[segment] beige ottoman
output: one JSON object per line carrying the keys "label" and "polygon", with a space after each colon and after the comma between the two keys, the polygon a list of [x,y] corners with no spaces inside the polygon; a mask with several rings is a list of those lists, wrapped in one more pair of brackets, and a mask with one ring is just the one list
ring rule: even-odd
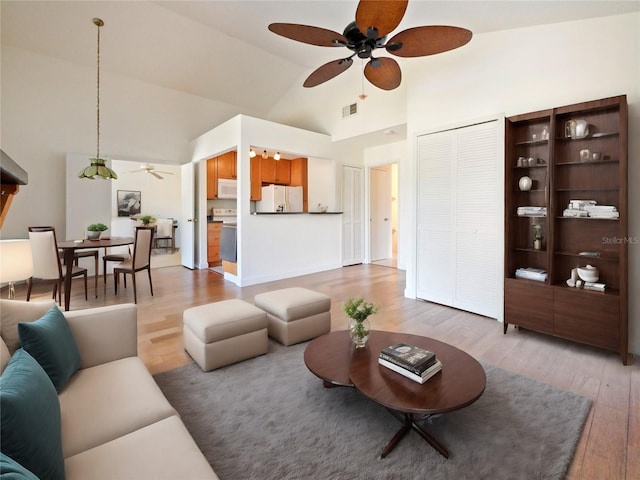
{"label": "beige ottoman", "polygon": [[294,287],[264,293],[255,296],[255,305],[268,313],[268,334],[284,345],[290,345],[314,338],[330,331],[331,325],[331,318],[330,314],[331,300],[329,296],[300,287]]}
{"label": "beige ottoman", "polygon": [[250,304],[238,299],[232,299],[187,309],[183,313],[183,332],[185,349],[204,371],[209,371],[233,363],[268,353],[268,346],[267,317],[265,312]]}

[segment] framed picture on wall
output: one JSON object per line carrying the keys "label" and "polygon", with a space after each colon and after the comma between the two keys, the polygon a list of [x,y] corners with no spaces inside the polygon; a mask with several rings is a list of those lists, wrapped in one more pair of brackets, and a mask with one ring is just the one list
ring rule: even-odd
{"label": "framed picture on wall", "polygon": [[142,213],[141,212],[141,191],[119,190],[117,192],[117,203],[118,217],[128,217]]}

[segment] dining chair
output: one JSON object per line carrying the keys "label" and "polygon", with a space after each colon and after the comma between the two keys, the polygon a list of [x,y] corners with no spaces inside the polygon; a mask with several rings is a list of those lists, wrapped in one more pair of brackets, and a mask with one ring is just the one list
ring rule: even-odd
{"label": "dining chair", "polygon": [[[173,233],[173,218],[161,218],[157,220],[156,225],[156,231],[153,244],[155,248],[170,248],[172,253],[174,252],[175,248]],[[160,242],[167,242],[165,247],[160,247]]]}
{"label": "dining chair", "polygon": [[[106,253],[103,257],[103,276],[105,289],[107,282],[107,262],[115,262],[117,263],[124,262],[131,259],[131,251],[129,246],[127,245],[128,253]],[[124,285],[126,289],[126,276],[125,278]]]}
{"label": "dining chair", "polygon": [[154,227],[141,227],[136,227],[133,254],[131,258],[115,265],[113,270],[114,274],[115,293],[117,296],[119,281],[119,277],[122,273],[126,283],[126,275],[131,273],[134,293],[134,303],[137,303],[136,273],[143,270],[147,270],[149,281],[151,294],[153,297],[153,290],[150,264],[150,260],[153,238]]}
{"label": "dining chair", "polygon": [[[52,298],[55,300],[57,294],[59,303],[61,306],[62,288],[65,273],[62,268],[54,227],[48,226],[40,227],[29,227],[29,238],[31,247],[33,264],[33,275],[28,280],[27,300],[29,302],[34,279],[49,281],[54,281]],[[87,269],[70,264],[67,268],[71,273],[72,277],[84,276],[84,282],[85,300],[88,300],[87,289]]]}
{"label": "dining chair", "polygon": [[96,296],[97,298],[97,293],[99,273],[99,249],[92,249],[90,250],[76,250],[74,253],[74,264],[76,267],[79,266],[79,259],[84,258],[93,257],[95,266],[95,284]]}

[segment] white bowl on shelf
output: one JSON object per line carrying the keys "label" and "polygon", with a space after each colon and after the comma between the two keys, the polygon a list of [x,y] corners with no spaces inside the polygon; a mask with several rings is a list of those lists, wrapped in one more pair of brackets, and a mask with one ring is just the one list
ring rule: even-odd
{"label": "white bowl on shelf", "polygon": [[587,267],[578,267],[577,269],[578,275],[583,281],[588,282],[597,282],[599,278],[599,272],[597,268],[590,265],[585,266]]}

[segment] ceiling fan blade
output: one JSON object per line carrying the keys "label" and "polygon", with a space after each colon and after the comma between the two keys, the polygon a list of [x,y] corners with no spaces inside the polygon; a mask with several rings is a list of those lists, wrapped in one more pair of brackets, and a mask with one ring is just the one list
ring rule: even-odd
{"label": "ceiling fan blade", "polygon": [[[463,28],[451,26],[422,26],[405,30],[397,34],[387,42],[387,50],[394,55],[401,57],[416,57],[437,54],[458,48],[464,45],[470,41],[472,37],[472,32]],[[403,44],[400,48],[396,47],[399,43]]]}
{"label": "ceiling fan blade", "polygon": [[384,57],[372,59],[367,63],[364,70],[364,74],[368,81],[379,88],[386,90],[392,90],[396,88],[400,85],[402,76],[400,68],[397,62],[391,58]]}
{"label": "ceiling fan blade", "polygon": [[146,171],[143,169],[138,169],[136,170],[130,171],[127,173],[138,173]]}
{"label": "ceiling fan blade", "polygon": [[308,88],[317,86],[335,77],[349,68],[353,64],[353,60],[351,58],[347,58],[329,62],[316,69],[304,82],[303,86]]}
{"label": "ceiling fan blade", "polygon": [[170,175],[174,175],[174,173],[172,172],[163,171],[153,170],[158,173]]}
{"label": "ceiling fan blade", "polygon": [[356,13],[356,23],[360,31],[366,36],[368,27],[375,27],[377,30],[376,38],[383,37],[395,29],[401,21],[405,13],[408,4],[408,0],[361,0],[358,5]]}
{"label": "ceiling fan blade", "polygon": [[331,47],[344,45],[348,42],[342,34],[330,30],[318,27],[297,24],[283,23],[272,23],[267,28],[272,32],[290,39],[304,43],[313,45]]}
{"label": "ceiling fan blade", "polygon": [[163,179],[164,178],[154,171],[150,170],[149,170],[148,173],[155,177],[159,179]]}

